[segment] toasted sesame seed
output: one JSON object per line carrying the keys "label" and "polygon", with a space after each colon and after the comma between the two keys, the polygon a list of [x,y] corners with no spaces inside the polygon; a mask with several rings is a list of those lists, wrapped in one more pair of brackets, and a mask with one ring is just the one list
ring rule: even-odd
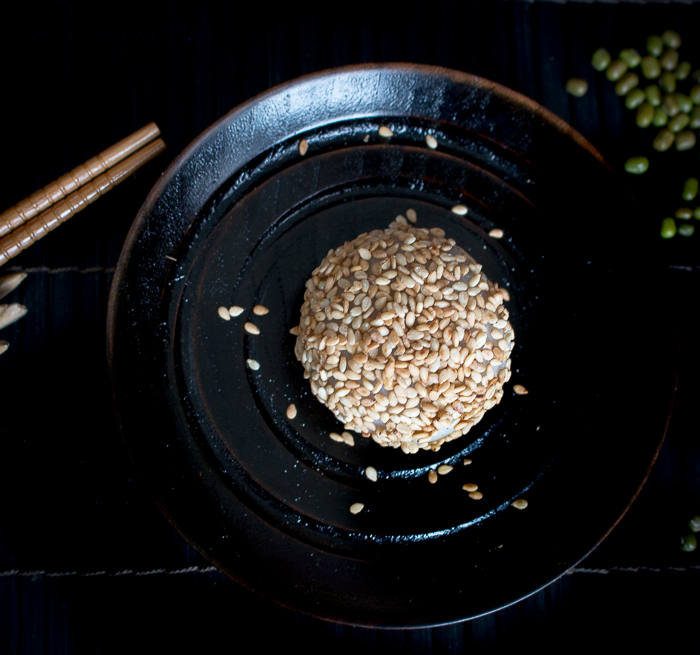
{"label": "toasted sesame seed", "polygon": [[438,466],[437,470],[438,474],[443,475],[445,475],[449,473],[453,470],[453,466],[443,464],[443,465]]}
{"label": "toasted sesame seed", "polygon": [[438,143],[437,139],[433,136],[429,134],[427,134],[425,138],[426,143],[428,147],[432,149],[436,149],[438,145]]}
{"label": "toasted sesame seed", "polygon": [[438,475],[435,470],[431,469],[428,473],[428,479],[431,484],[435,484],[436,483],[438,479]]}
{"label": "toasted sesame seed", "polygon": [[219,316],[223,319],[228,321],[231,317],[228,310],[224,307],[220,306],[217,311]]}
{"label": "toasted sesame seed", "polygon": [[297,410],[296,406],[292,402],[288,407],[286,411],[286,415],[289,420],[294,419],[297,415]]}
{"label": "toasted sesame seed", "polygon": [[269,309],[262,305],[255,305],[253,309],[253,313],[256,315],[261,316],[265,315],[269,313]]}
{"label": "toasted sesame seed", "polygon": [[469,493],[469,497],[475,500],[479,500],[483,498],[483,494],[478,491],[474,491]]}
{"label": "toasted sesame seed", "polygon": [[353,436],[349,433],[350,432],[344,431],[341,436],[344,442],[345,443],[350,446],[354,446],[355,444]]}
{"label": "toasted sesame seed", "polygon": [[260,330],[254,324],[250,322],[246,322],[244,325],[244,329],[249,333],[255,335],[256,335],[260,334]]}
{"label": "toasted sesame seed", "polygon": [[260,369],[260,363],[253,359],[247,359],[246,362],[248,367],[253,370],[256,371]]}
{"label": "toasted sesame seed", "polygon": [[329,435],[331,439],[335,441],[340,443],[344,443],[344,439],[343,438],[340,434],[333,432],[332,431]]}
{"label": "toasted sesame seed", "polygon": [[493,228],[495,229],[490,230],[488,234],[493,238],[499,239],[503,237],[504,235],[504,231],[498,228]]}
{"label": "toasted sesame seed", "polygon": [[364,505],[365,504],[357,502],[359,503],[354,503],[350,508],[350,512],[353,514],[357,514],[363,510],[364,509]]}
{"label": "toasted sesame seed", "polygon": [[527,395],[529,392],[523,385],[517,384],[513,386],[513,391],[518,395]]}
{"label": "toasted sesame seed", "polygon": [[528,502],[524,499],[516,499],[512,504],[512,506],[516,508],[521,510],[527,508],[528,506]]}
{"label": "toasted sesame seed", "polygon": [[463,484],[462,489],[466,491],[471,492],[477,491],[478,487],[478,485],[471,483],[467,483],[469,484]]}
{"label": "toasted sesame seed", "polygon": [[301,156],[303,156],[307,153],[308,149],[308,143],[306,139],[302,139],[299,144],[299,152]]}
{"label": "toasted sesame seed", "polygon": [[295,326],[289,330],[289,333],[295,336],[299,336],[301,332],[300,330],[300,326]]}
{"label": "toasted sesame seed", "polygon": [[451,211],[454,213],[458,215],[466,215],[468,212],[467,206],[460,204],[453,206]]}
{"label": "toasted sesame seed", "polygon": [[384,125],[383,125],[379,127],[378,132],[380,136],[385,138],[389,138],[393,136],[393,134],[392,130],[388,127]]}
{"label": "toasted sesame seed", "polygon": [[378,478],[377,470],[373,467],[372,466],[368,466],[365,470],[365,476],[370,480],[374,482],[376,482]]}
{"label": "toasted sesame seed", "polygon": [[231,306],[228,311],[231,317],[236,317],[240,315],[244,312],[244,308],[243,308],[239,306]]}
{"label": "toasted sesame seed", "polygon": [[472,464],[472,460],[468,458],[466,458],[463,460],[463,464],[465,465],[469,465]]}
{"label": "toasted sesame seed", "polygon": [[415,210],[410,208],[406,211],[406,217],[409,222],[413,224],[417,223],[417,214]]}

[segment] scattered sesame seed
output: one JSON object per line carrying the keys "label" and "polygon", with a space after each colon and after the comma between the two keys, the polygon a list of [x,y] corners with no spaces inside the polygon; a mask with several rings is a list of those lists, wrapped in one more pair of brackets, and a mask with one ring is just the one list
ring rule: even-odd
{"label": "scattered sesame seed", "polygon": [[465,465],[469,465],[472,464],[472,460],[468,458],[466,458],[463,460],[463,464]]}
{"label": "scattered sesame seed", "polygon": [[452,471],[453,467],[449,465],[443,465],[445,464],[438,466],[437,471],[437,473],[441,475],[445,475]]}
{"label": "scattered sesame seed", "polygon": [[466,491],[471,492],[477,491],[478,487],[478,485],[471,483],[467,483],[469,484],[463,484],[462,489]]}
{"label": "scattered sesame seed", "polygon": [[221,306],[222,307],[219,307],[217,311],[219,316],[223,319],[228,321],[231,317],[228,311],[225,307]]}
{"label": "scattered sesame seed", "polygon": [[353,514],[357,514],[363,510],[365,504],[357,502],[359,503],[354,503],[350,508],[350,512]]}
{"label": "scattered sesame seed", "polygon": [[260,305],[256,305],[253,309],[253,313],[256,315],[261,316],[265,315],[270,312],[269,311],[265,306]]}
{"label": "scattered sesame seed", "polygon": [[377,472],[375,468],[371,466],[370,466],[365,469],[365,476],[370,480],[374,482],[376,482],[378,478],[378,476]]}
{"label": "scattered sesame seed", "polygon": [[436,149],[438,145],[438,143],[437,139],[433,136],[429,134],[424,138],[428,147],[432,149]]}
{"label": "scattered sesame seed", "polygon": [[408,209],[406,212],[406,217],[410,223],[415,224],[417,221],[417,214],[415,210],[413,209]]}
{"label": "scattered sesame seed", "polygon": [[301,156],[303,156],[307,153],[308,149],[308,143],[306,139],[302,139],[299,144],[299,152]]}
{"label": "scattered sesame seed", "polygon": [[467,214],[468,210],[466,206],[461,204],[460,204],[453,206],[451,211],[456,214],[462,216]]}
{"label": "scattered sesame seed", "polygon": [[164,255],[165,258],[175,262],[177,262],[177,259],[173,257],[168,255]]}
{"label": "scattered sesame seed", "polygon": [[512,504],[512,506],[516,508],[521,510],[527,508],[528,506],[528,502],[524,499],[516,499]]}
{"label": "scattered sesame seed", "polygon": [[469,493],[469,497],[473,499],[474,500],[479,500],[483,498],[483,494],[481,492],[477,491],[472,491],[474,492]]}
{"label": "scattered sesame seed", "polygon": [[346,444],[350,446],[354,446],[355,445],[353,436],[349,433],[350,432],[344,431],[341,436],[343,440]]}
{"label": "scattered sesame seed", "polygon": [[247,359],[246,362],[248,367],[253,370],[256,371],[260,369],[260,363],[253,359]]}
{"label": "scattered sesame seed", "polygon": [[364,144],[365,143],[368,143],[370,139],[370,135],[366,135],[363,139]]}
{"label": "scattered sesame seed", "polygon": [[331,439],[335,441],[340,443],[344,443],[344,439],[343,438],[340,434],[333,432],[332,431],[329,435]]}
{"label": "scattered sesame seed", "polygon": [[240,315],[244,312],[244,308],[243,308],[239,306],[231,306],[228,311],[231,317],[236,317]]}
{"label": "scattered sesame seed", "polygon": [[299,326],[295,326],[289,330],[289,333],[295,336],[299,336],[300,332],[300,328]]}
{"label": "scattered sesame seed", "polygon": [[384,125],[383,125],[379,127],[378,132],[380,136],[385,138],[389,138],[393,136],[393,134],[392,130],[388,127]]}
{"label": "scattered sesame seed", "polygon": [[513,386],[513,391],[518,395],[527,395],[529,392],[523,385],[517,384]]}
{"label": "scattered sesame seed", "polygon": [[288,406],[288,407],[286,411],[286,415],[289,420],[294,419],[297,415],[297,409],[294,403],[293,403]]}
{"label": "scattered sesame seed", "polygon": [[438,479],[438,475],[435,470],[431,469],[428,474],[428,479],[431,484],[435,484],[436,483]]}
{"label": "scattered sesame seed", "polygon": [[256,335],[260,334],[260,330],[254,324],[250,322],[246,322],[244,325],[244,329],[249,333],[255,335]]}
{"label": "scattered sesame seed", "polygon": [[493,238],[499,239],[504,236],[504,234],[503,230],[497,228],[493,228],[488,234]]}

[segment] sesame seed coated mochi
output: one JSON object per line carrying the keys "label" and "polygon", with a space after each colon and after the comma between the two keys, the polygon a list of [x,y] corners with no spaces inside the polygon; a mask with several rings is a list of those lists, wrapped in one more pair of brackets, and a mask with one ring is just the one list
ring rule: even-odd
{"label": "sesame seed coated mochi", "polygon": [[490,282],[482,272],[482,267],[439,228],[428,229],[393,223],[389,229],[371,231],[329,252],[307,282],[295,350],[314,395],[349,429],[380,443],[412,454],[421,449],[438,450],[442,444],[466,434],[503,397],[503,385],[510,379],[514,338],[508,312],[503,303],[509,299],[507,291]]}

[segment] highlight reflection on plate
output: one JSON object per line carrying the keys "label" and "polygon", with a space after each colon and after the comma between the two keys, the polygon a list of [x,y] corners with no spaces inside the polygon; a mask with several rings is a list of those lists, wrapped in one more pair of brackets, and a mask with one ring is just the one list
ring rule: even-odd
{"label": "highlight reflection on plate", "polygon": [[[314,75],[277,87],[234,110],[198,138],[161,178],[139,213],[121,257],[110,300],[109,346],[116,405],[126,443],[162,509],[185,537],[222,570],[251,589],[296,610],[351,624],[400,627],[435,625],[477,616],[516,601],[546,585],[584,557],[621,517],[642,483],[664,436],[675,380],[671,354],[661,352],[653,361],[612,357],[619,342],[628,354],[645,347],[642,331],[609,329],[610,318],[643,306],[645,290],[631,283],[630,252],[611,239],[601,244],[587,225],[591,216],[628,211],[631,203],[598,153],[569,127],[527,99],[490,82],[445,69],[396,65],[349,67]],[[355,435],[355,447],[330,441],[328,434],[343,428],[313,397],[295,358],[289,328],[297,324],[306,279],[328,251],[364,232],[383,227],[411,206],[418,213],[418,226],[441,227],[482,264],[488,277],[510,291],[509,309],[516,336],[513,379],[502,401],[470,433],[438,450],[408,456]],[[264,304],[271,312],[254,320],[262,334],[251,336],[242,329],[254,304]],[[657,402],[652,406],[623,380],[644,376]],[[244,306],[248,313],[226,322],[217,315],[218,306]],[[426,472],[446,462],[454,471],[429,485]],[[477,483],[484,498],[474,502],[461,488],[467,482]],[[529,388],[527,397],[511,393],[517,381]],[[527,497],[527,511],[513,509],[512,500]],[[449,211],[458,202],[469,207],[465,217]],[[564,520],[576,506],[588,508],[573,521]],[[294,421],[284,415],[291,401],[299,408]],[[363,473],[371,464],[380,478],[372,483]],[[495,226],[506,233],[502,240],[487,236]],[[390,140],[378,135],[382,124],[393,130]],[[427,133],[438,139],[438,149],[426,146]],[[248,357],[261,363],[257,372],[245,366]],[[348,512],[356,501],[365,504],[359,515]],[[304,157],[298,151],[302,137],[310,144]]]}

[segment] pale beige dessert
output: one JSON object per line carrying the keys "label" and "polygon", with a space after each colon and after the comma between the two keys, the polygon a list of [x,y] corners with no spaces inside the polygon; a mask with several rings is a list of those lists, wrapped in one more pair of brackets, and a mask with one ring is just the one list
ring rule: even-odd
{"label": "pale beige dessert", "polygon": [[439,228],[426,229],[394,223],[389,229],[373,231],[330,251],[308,280],[297,333],[295,352],[316,397],[349,429],[371,438],[382,446],[399,447],[408,454],[423,449],[438,450],[442,444],[466,434],[503,396],[502,386],[511,377],[511,353],[514,336],[503,301],[510,299],[507,291],[490,282],[482,272],[482,267]]}

